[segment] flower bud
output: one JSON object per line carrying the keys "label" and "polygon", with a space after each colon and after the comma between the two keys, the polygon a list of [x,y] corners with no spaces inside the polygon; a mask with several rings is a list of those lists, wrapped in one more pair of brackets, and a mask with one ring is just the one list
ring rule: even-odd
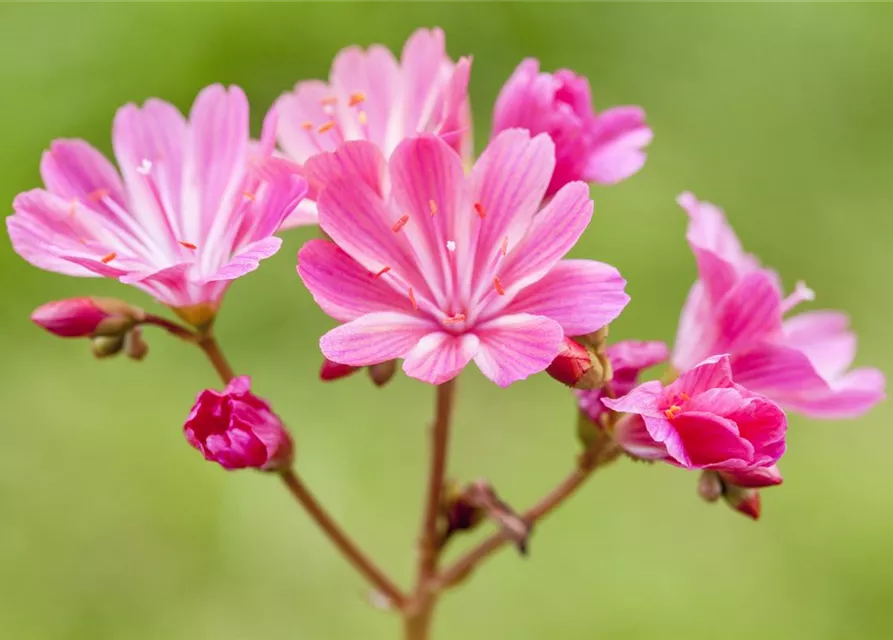
{"label": "flower bud", "polygon": [[741,487],[754,488],[758,488],[781,485],[784,480],[776,464],[768,467],[760,467],[748,470],[728,470],[720,473],[722,480],[725,484],[733,484]]}
{"label": "flower bud", "polygon": [[125,338],[125,334],[119,334],[108,336],[97,336],[92,339],[91,346],[91,351],[96,358],[104,358],[118,354],[124,346]]}
{"label": "flower bud", "polygon": [[124,348],[125,355],[129,358],[140,362],[147,354],[149,347],[143,338],[141,329],[135,326],[127,335],[125,339]]}
{"label": "flower bud", "polygon": [[32,321],[48,331],[60,337],[88,337],[100,335],[114,335],[124,333],[145,317],[143,310],[118,300],[101,298],[81,297],[50,302],[38,307],[31,316]]}
{"label": "flower bud", "polygon": [[226,469],[254,468],[265,471],[280,471],[290,467],[293,457],[293,446],[291,438],[280,420],[265,401],[250,392],[250,378],[243,376],[233,379],[222,393],[212,390],[204,390],[198,397],[184,425],[184,433],[189,443],[203,454],[207,460],[216,462]]}
{"label": "flower bud", "polygon": [[560,382],[570,387],[580,389],[592,389],[600,386],[603,381],[604,370],[600,363],[593,361],[589,351],[579,343],[566,337],[559,353],[546,370],[549,375]]}
{"label": "flower bud", "polygon": [[759,518],[761,506],[759,489],[741,487],[736,485],[726,485],[723,496],[728,505],[737,511],[755,520]]}
{"label": "flower bud", "polygon": [[324,381],[332,381],[346,377],[358,371],[359,367],[341,364],[324,358],[319,375],[320,379]]}
{"label": "flower bud", "polygon": [[716,501],[723,496],[723,483],[718,474],[714,471],[706,470],[701,473],[698,483],[698,494],[706,501],[711,503]]}
{"label": "flower bud", "polygon": [[381,387],[388,383],[392,379],[396,372],[397,368],[397,361],[395,360],[388,361],[372,365],[368,367],[368,375],[376,386]]}

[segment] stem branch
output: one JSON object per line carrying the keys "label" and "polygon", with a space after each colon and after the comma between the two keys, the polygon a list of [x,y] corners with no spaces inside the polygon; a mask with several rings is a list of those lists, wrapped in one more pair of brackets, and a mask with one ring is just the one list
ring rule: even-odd
{"label": "stem branch", "polygon": [[360,573],[379,591],[386,596],[395,607],[402,608],[405,604],[406,598],[399,588],[366,556],[327,513],[293,470],[286,470],[281,473],[282,480],[289,491],[320,528],[356,570]]}
{"label": "stem branch", "polygon": [[[538,502],[524,513],[522,518],[531,527],[537,522],[543,519],[574,494],[597,467],[593,466],[577,467],[563,479],[560,483]],[[443,588],[448,588],[460,582],[472,572],[480,562],[503,547],[511,540],[504,530],[492,535],[461,557],[453,564],[441,573],[438,580],[438,585]]]}

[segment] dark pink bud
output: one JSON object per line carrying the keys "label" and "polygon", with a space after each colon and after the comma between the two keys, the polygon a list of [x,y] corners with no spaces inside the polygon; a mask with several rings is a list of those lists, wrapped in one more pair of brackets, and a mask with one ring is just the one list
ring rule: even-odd
{"label": "dark pink bud", "polygon": [[593,369],[592,357],[587,349],[577,342],[569,338],[565,338],[560,352],[546,370],[549,375],[560,382],[570,387],[578,387],[587,381],[590,373]]}
{"label": "dark pink bud", "polygon": [[755,520],[759,518],[761,509],[760,494],[758,489],[740,487],[736,485],[727,485],[723,496],[726,502],[735,510]]}
{"label": "dark pink bud", "polygon": [[346,377],[358,371],[358,367],[337,363],[328,359],[324,359],[319,375],[320,379],[324,381],[332,381]]}
{"label": "dark pink bud", "polygon": [[135,325],[143,316],[142,310],[121,301],[108,299],[84,297],[49,302],[39,307],[32,313],[31,320],[49,332],[61,337],[88,337],[98,335],[110,335],[121,334]]}
{"label": "dark pink bud", "polygon": [[274,413],[266,402],[250,392],[250,378],[243,376],[233,379],[222,393],[212,390],[205,390],[199,396],[184,426],[184,433],[190,444],[203,453],[207,460],[216,462],[226,469],[254,468],[266,471],[280,471],[290,466],[293,458],[293,444],[279,417]]}

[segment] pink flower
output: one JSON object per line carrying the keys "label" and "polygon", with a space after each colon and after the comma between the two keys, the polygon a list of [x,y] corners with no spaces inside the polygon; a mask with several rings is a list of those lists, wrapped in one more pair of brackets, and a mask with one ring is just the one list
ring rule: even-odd
{"label": "pink flower", "polygon": [[226,469],[254,468],[267,471],[281,470],[290,466],[293,455],[293,444],[281,421],[265,401],[250,392],[250,378],[243,376],[233,379],[222,393],[209,389],[200,393],[184,425],[184,433],[189,443],[203,454],[207,460],[216,462]]}
{"label": "pink flower", "polygon": [[[444,31],[436,29],[417,29],[406,42],[399,63],[388,49],[380,45],[374,45],[365,50],[355,46],[342,50],[334,60],[328,83],[314,80],[299,82],[293,92],[284,94],[277,103],[279,114],[278,137],[281,146],[292,160],[302,165],[312,156],[322,151],[333,151],[343,142],[349,140],[368,140],[380,148],[385,157],[389,157],[402,139],[421,133],[432,133],[440,136],[465,157],[469,157],[472,151],[471,111],[467,91],[471,62],[470,58],[461,58],[456,64],[446,55]],[[287,227],[317,223],[316,209],[308,199],[285,223]]]}
{"label": "pink flower", "polygon": [[885,378],[881,372],[872,368],[849,369],[856,354],[856,337],[849,329],[847,315],[833,311],[811,311],[783,319],[798,303],[813,299],[813,293],[800,282],[790,296],[783,298],[777,273],[761,267],[756,258],[744,252],[721,210],[710,204],[698,202],[692,194],[684,193],[678,199],[690,217],[687,238],[697,260],[699,277],[690,292],[681,317],[671,364],[682,372],[710,355],[729,353],[736,382],[789,408],[817,418],[838,418],[859,416],[885,397]]}
{"label": "pink flower", "polygon": [[[607,348],[606,354],[611,364],[613,375],[610,385],[614,396],[621,396],[627,394],[637,385],[639,376],[642,371],[666,361],[669,356],[669,350],[664,342],[654,341],[621,341]],[[579,407],[593,422],[598,423],[600,416],[607,410],[600,400],[606,396],[604,388],[576,391]]]}
{"label": "pink flower", "polygon": [[658,381],[646,382],[619,399],[602,398],[602,402],[612,410],[640,416],[645,430],[655,445],[665,450],[667,460],[684,468],[740,472],[773,466],[785,451],[786,418],[783,411],[773,402],[733,382],[729,356],[711,357],[684,373],[673,383],[665,387]]}
{"label": "pink flower", "polygon": [[144,318],[144,311],[121,301],[112,299],[81,297],[50,302],[38,307],[31,315],[32,321],[46,330],[60,337],[86,337],[98,335],[114,335],[124,333]]}
{"label": "pink flower", "polygon": [[524,59],[503,87],[497,99],[494,114],[494,134],[509,128],[525,128],[533,134],[546,133],[551,136],[556,146],[556,166],[546,195],[554,194],[566,183],[577,180],[607,184],[617,183],[636,173],[644,164],[646,155],[643,149],[651,140],[652,132],[645,122],[645,114],[640,107],[626,106],[612,108],[597,114],[593,110],[588,79],[563,68],[553,74],[541,73],[537,59]]}
{"label": "pink flower", "polygon": [[526,131],[511,129],[493,140],[466,177],[461,157],[437,136],[425,135],[404,140],[386,161],[380,149],[366,141],[348,142],[336,152],[320,154],[306,164],[309,176],[325,186],[319,202],[321,228],[335,241],[312,240],[300,250],[298,273],[324,311],[344,324],[324,335],[320,344],[326,358],[350,366],[365,366],[403,357],[405,374],[436,385],[455,377],[472,359],[487,377],[503,386],[545,369],[560,351],[565,336],[590,334],[616,318],[628,301],[623,280],[614,267],[591,260],[560,260],[575,243],[589,223],[593,206],[585,183],[569,183],[543,209],[539,209],[554,166],[553,144],[545,134],[531,139]]}
{"label": "pink flower", "polygon": [[[248,101],[240,88],[215,85],[201,91],[187,120],[169,103],[152,99],[141,108],[131,104],[117,111],[113,128],[113,144],[123,177],[95,148],[80,140],[56,140],[43,156],[40,169],[46,187],[19,194],[13,202],[15,213],[6,220],[15,251],[37,267],[67,275],[112,277],[140,288],[170,307],[186,309],[201,305],[216,309],[230,281],[255,269],[259,261],[277,252],[281,241],[272,235],[307,190],[304,179],[286,174],[277,184],[261,184],[249,171]],[[270,112],[258,150],[262,156],[273,153],[275,116]]]}

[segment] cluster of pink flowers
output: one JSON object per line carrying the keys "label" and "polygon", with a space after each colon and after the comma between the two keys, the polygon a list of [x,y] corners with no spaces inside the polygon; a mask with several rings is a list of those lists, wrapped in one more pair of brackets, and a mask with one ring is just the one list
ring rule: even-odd
{"label": "cluster of pink flowers", "polygon": [[[722,494],[735,508],[754,517],[759,513],[757,488],[781,482],[777,464],[785,450],[786,408],[819,418],[847,418],[862,414],[884,397],[885,378],[877,369],[851,369],[856,341],[842,312],[810,311],[787,317],[795,306],[814,297],[802,283],[785,298],[778,276],[745,251],[720,210],[685,193],[678,200],[689,216],[688,240],[700,273],[685,303],[674,348],[655,342],[604,343],[604,330],[630,301],[618,269],[591,259],[564,259],[593,219],[589,183],[612,184],[633,176],[644,164],[652,133],[639,106],[594,110],[588,80],[571,71],[541,72],[537,60],[523,60],[502,89],[495,105],[491,138],[475,160],[472,148],[472,112],[468,92],[471,58],[449,59],[442,31],[421,29],[408,40],[398,61],[386,47],[347,48],[335,58],[328,81],[302,81],[280,98],[266,116],[259,141],[249,137],[247,98],[238,87],[211,86],[201,91],[186,119],[174,106],[156,99],[119,109],[111,134],[118,169],[84,140],[54,140],[40,164],[44,187],[16,196],[7,228],[15,250],[36,267],[69,275],[111,277],[144,290],[200,332],[208,332],[230,282],[250,272],[280,248],[279,232],[295,225],[318,224],[325,237],[308,241],[298,253],[297,272],[317,304],[339,324],[320,338],[324,379],[334,379],[368,366],[377,383],[389,379],[401,359],[404,374],[431,384],[447,383],[471,363],[502,387],[544,371],[575,388],[581,411],[592,426],[629,455],[702,471],[702,494],[714,500]],[[203,391],[185,424],[187,439],[206,456],[227,468],[278,469],[291,462],[291,439],[267,404],[250,393],[247,378],[235,378],[223,393]],[[147,314],[80,299],[41,307],[32,319],[57,335],[99,338],[134,332]],[[671,367],[662,381],[638,382],[640,371],[668,361]]]}

